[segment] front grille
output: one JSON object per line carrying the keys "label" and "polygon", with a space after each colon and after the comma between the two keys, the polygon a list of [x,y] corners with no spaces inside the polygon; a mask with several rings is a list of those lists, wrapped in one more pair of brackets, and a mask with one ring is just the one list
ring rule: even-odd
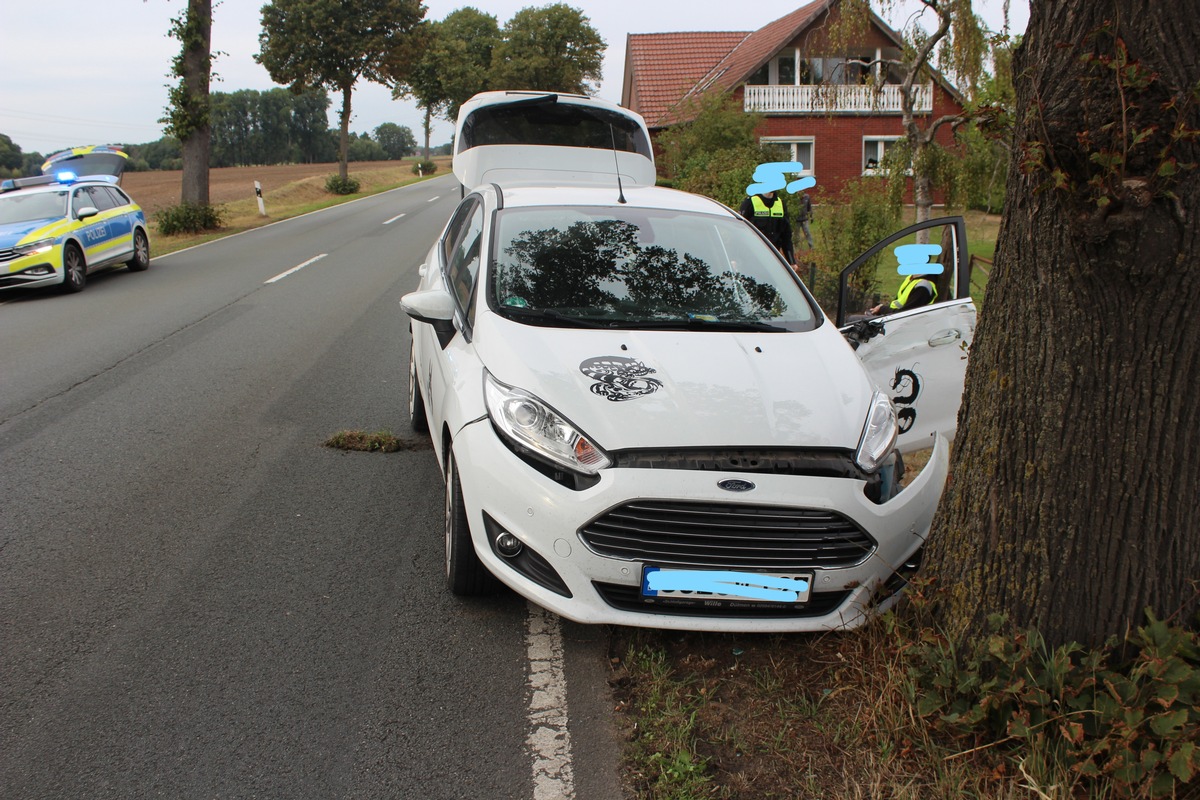
{"label": "front grille", "polygon": [[581,529],[580,536],[588,547],[599,555],[640,562],[701,567],[740,568],[781,572],[814,567],[848,567],[861,563],[874,549],[875,541],[851,521],[837,512],[815,509],[669,501],[638,500],[609,511]]}
{"label": "front grille", "polygon": [[791,604],[739,601],[721,601],[715,598],[695,599],[680,597],[647,599],[642,597],[638,586],[631,586],[593,582],[593,586],[608,605],[621,610],[639,613],[666,614],[695,617],[740,618],[754,619],[807,618],[823,616],[834,611],[844,604],[851,594],[851,590],[811,594],[809,602],[800,604]]}
{"label": "front grille", "polygon": [[17,257],[15,249],[11,248],[0,248],[0,263],[13,260]]}

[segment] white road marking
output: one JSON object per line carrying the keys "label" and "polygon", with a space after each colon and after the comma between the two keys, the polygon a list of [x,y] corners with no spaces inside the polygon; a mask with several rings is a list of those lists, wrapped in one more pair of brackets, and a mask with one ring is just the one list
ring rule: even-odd
{"label": "white road marking", "polygon": [[431,203],[439,199],[440,199],[440,194],[439,196],[435,196],[429,199],[427,202]]}
{"label": "white road marking", "polygon": [[312,264],[326,257],[328,254],[320,254],[284,272],[279,274],[272,278],[264,282],[264,285],[274,283]]}
{"label": "white road marking", "polygon": [[534,800],[574,800],[575,796],[563,658],[563,646],[560,621],[557,616],[529,602],[526,632],[526,643],[530,669],[528,682],[531,693],[529,712],[531,731],[526,739],[533,760]]}
{"label": "white road marking", "polygon": [[395,221],[400,219],[406,216],[405,212],[398,215],[382,223],[384,225],[388,225]]}

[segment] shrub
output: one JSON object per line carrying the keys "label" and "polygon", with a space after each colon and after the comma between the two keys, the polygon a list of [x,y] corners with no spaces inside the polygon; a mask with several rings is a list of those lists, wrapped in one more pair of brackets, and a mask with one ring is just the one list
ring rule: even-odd
{"label": "shrub", "polygon": [[429,175],[433,174],[437,171],[437,167],[436,163],[430,160],[422,160],[414,163],[412,170],[413,174],[425,175]]}
{"label": "shrub", "polygon": [[328,178],[325,184],[326,190],[333,194],[342,195],[347,195],[357,193],[361,187],[359,180],[349,176],[343,179],[340,175],[333,175]]}
{"label": "shrub", "polygon": [[[847,182],[840,194],[820,193],[819,204],[815,217],[820,219],[820,225],[813,224],[816,249],[806,256],[815,263],[816,280],[811,288],[824,309],[836,309],[838,298],[838,279],[840,271],[873,245],[899,229],[900,209],[890,202],[887,191],[878,178],[865,178]],[[874,304],[881,285],[878,275],[878,266],[882,258],[880,254],[871,263],[856,271],[852,277],[848,301],[852,310],[862,310]]]}
{"label": "shrub", "polygon": [[224,221],[224,211],[217,206],[188,203],[182,203],[159,211],[153,216],[159,233],[163,235],[171,235],[185,233],[199,233],[204,231],[220,229]]}

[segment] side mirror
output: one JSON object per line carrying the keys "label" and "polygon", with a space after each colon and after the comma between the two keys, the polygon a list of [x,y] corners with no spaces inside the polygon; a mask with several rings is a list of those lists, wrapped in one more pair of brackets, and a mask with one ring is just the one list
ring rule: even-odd
{"label": "side mirror", "polygon": [[455,305],[454,298],[445,290],[439,288],[409,293],[403,296],[400,301],[401,308],[414,321],[431,324],[444,348],[455,332],[454,323]]}
{"label": "side mirror", "polygon": [[76,218],[79,220],[83,220],[97,215],[100,213],[98,208],[90,206],[86,206],[79,209],[76,213]]}

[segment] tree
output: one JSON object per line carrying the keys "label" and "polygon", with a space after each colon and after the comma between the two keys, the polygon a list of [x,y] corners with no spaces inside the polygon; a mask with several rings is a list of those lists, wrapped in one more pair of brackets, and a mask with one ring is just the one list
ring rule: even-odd
{"label": "tree", "polygon": [[261,8],[263,29],[259,37],[260,51],[254,58],[266,68],[274,81],[291,86],[296,93],[308,88],[323,87],[341,93],[339,177],[344,181],[348,178],[348,153],[352,89],[359,79],[387,84],[390,78],[402,73],[413,57],[411,36],[422,20],[426,10],[419,0],[357,0],[353,4],[335,0],[273,0]]}
{"label": "tree", "polygon": [[415,153],[417,144],[411,129],[406,126],[401,126],[395,123],[384,123],[375,128],[374,135],[375,141],[380,145],[389,160],[398,160]]}
{"label": "tree", "polygon": [[1016,625],[1037,624],[1052,645],[1074,640],[1092,647],[1143,622],[1144,609],[1185,619],[1197,609],[1200,572],[1200,520],[1194,510],[1200,488],[1200,404],[1193,383],[1200,370],[1200,337],[1191,316],[1200,303],[1200,70],[1189,54],[1200,48],[1200,7],[1131,0],[1032,2],[1029,27],[1015,58],[1015,146],[996,258],[972,351],[949,487],[935,520],[926,566],[945,588],[936,607],[950,634],[962,638],[982,629],[986,615],[1004,611]]}
{"label": "tree", "polygon": [[496,18],[468,6],[451,13],[443,21],[424,24],[421,36],[421,55],[401,74],[395,74],[393,81],[393,96],[397,98],[413,98],[424,113],[424,158],[428,161],[432,121],[435,116],[454,122],[460,106],[475,94],[487,89],[494,48],[499,42],[500,34]]}
{"label": "tree", "polygon": [[606,43],[582,12],[563,3],[556,3],[539,8],[529,7],[517,12],[504,27],[501,42],[494,51],[491,85],[503,89],[524,89],[567,92],[593,95],[602,76],[602,61]]}
{"label": "tree", "polygon": [[181,52],[173,61],[172,73],[179,78],[179,83],[169,90],[165,133],[178,139],[182,146],[183,167],[181,201],[202,206],[209,205],[209,163],[211,140],[209,96],[213,55],[211,49],[212,0],[188,0],[188,7],[183,16],[172,19],[169,35],[181,42]]}
{"label": "tree", "polygon": [[[949,115],[923,120],[916,113],[917,91],[932,80],[931,68],[936,64],[960,83],[969,102],[983,73],[987,41],[982,23],[973,12],[971,0],[917,0],[920,12],[910,15],[908,24],[900,31],[904,44],[901,60],[883,59],[870,65],[876,68],[875,89],[882,90],[884,77],[893,71],[903,77],[899,86],[903,145],[892,149],[880,166],[890,175],[912,174],[913,197],[917,221],[931,219],[935,186],[953,182],[949,176],[953,162],[937,143],[937,135],[944,126],[956,127],[968,121],[966,115]],[[838,20],[831,27],[830,40],[836,49],[862,40],[873,18],[870,0],[841,0]],[[918,24],[926,11],[931,12],[935,26],[931,34]],[[879,0],[884,12],[900,9],[902,0]]]}
{"label": "tree", "polygon": [[15,144],[11,138],[4,134],[0,134],[0,177],[18,177],[23,163],[23,156],[20,146]]}

